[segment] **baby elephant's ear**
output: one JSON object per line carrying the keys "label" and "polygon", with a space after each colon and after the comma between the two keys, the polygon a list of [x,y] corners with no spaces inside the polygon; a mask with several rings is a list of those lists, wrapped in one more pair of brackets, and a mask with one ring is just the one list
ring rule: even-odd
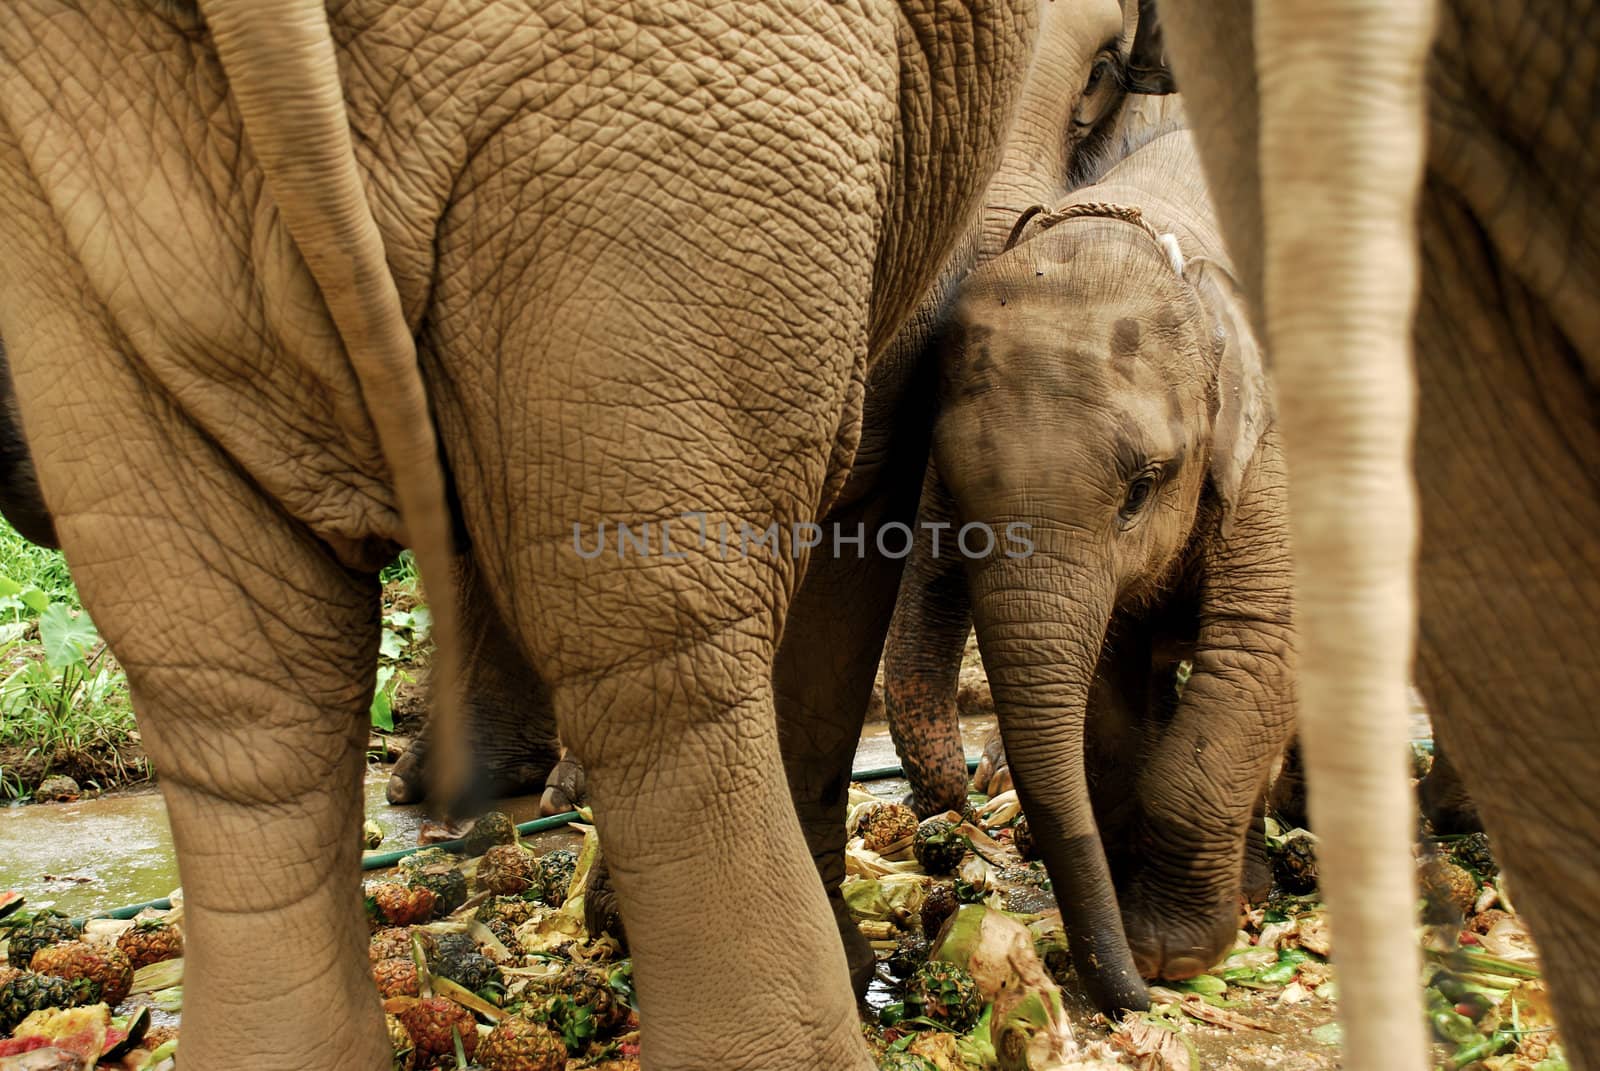
{"label": "baby elephant's ear", "polygon": [[1184,276],[1197,290],[1208,321],[1216,359],[1216,408],[1213,420],[1210,469],[1212,482],[1230,515],[1237,501],[1240,486],[1256,452],[1259,441],[1274,419],[1272,399],[1264,368],[1263,355],[1250,326],[1249,310],[1237,281],[1222,265],[1208,258],[1195,257],[1185,267]]}

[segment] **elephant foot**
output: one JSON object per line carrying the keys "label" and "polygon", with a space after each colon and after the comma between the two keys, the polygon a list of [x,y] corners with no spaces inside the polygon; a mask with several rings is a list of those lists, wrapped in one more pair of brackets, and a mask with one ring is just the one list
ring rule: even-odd
{"label": "elephant foot", "polygon": [[876,969],[876,958],[870,944],[854,921],[841,895],[834,889],[829,898],[845,951],[853,991],[858,1001],[864,1000]]}
{"label": "elephant foot", "polygon": [[[505,798],[532,794],[542,790],[556,760],[552,746],[546,741],[519,735],[510,740],[478,741],[474,747],[476,781],[469,796],[476,799]],[[429,799],[427,761],[431,746],[425,733],[418,736],[396,762],[384,792],[390,804],[399,805],[419,803]]]}
{"label": "elephant foot", "polygon": [[978,764],[972,776],[972,785],[976,792],[992,797],[1014,788],[1008,760],[1000,738],[997,732],[986,741]]}
{"label": "elephant foot", "polygon": [[582,766],[570,752],[564,748],[561,757],[545,779],[540,804],[540,814],[545,817],[567,813],[576,809],[586,795],[586,779]]}
{"label": "elephant foot", "polygon": [[1179,981],[1195,977],[1208,971],[1234,942],[1238,928],[1238,903],[1236,894],[1208,911],[1197,912],[1192,908],[1161,908],[1142,900],[1134,892],[1129,907],[1124,909],[1124,927],[1137,970],[1143,978]]}

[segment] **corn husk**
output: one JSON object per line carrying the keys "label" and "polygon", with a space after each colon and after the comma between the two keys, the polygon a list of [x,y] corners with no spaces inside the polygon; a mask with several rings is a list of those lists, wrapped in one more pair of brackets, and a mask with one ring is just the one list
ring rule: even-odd
{"label": "corn husk", "polygon": [[543,908],[536,911],[514,931],[518,946],[526,953],[559,953],[583,941],[586,936],[581,910],[581,896],[578,913],[574,914],[566,909]]}
{"label": "corn husk", "polygon": [[903,922],[919,910],[926,895],[927,879],[919,874],[889,874],[881,878],[846,880],[840,891],[854,919],[878,922]]}
{"label": "corn husk", "polygon": [[918,864],[914,858],[907,860],[888,860],[879,853],[866,848],[861,838],[855,837],[846,845],[846,876],[874,879],[894,874],[920,873]]}
{"label": "corn husk", "polygon": [[129,995],[154,992],[180,984],[184,974],[184,960],[180,957],[146,965],[134,972]]}
{"label": "corn husk", "polygon": [[431,981],[436,994],[448,998],[465,1007],[481,1015],[492,1023],[498,1023],[506,1014],[503,1009],[483,999],[453,980],[442,976],[437,976]]}
{"label": "corn husk", "polygon": [[990,1027],[991,1042],[1003,1071],[1037,1071],[1065,1067],[1083,1055],[1073,1038],[1059,989],[1038,957],[1031,931],[1014,919],[980,905],[962,905],[941,931],[940,939],[930,958],[959,965],[971,974],[984,1001],[993,1005]]}
{"label": "corn husk", "polygon": [[1014,789],[992,797],[977,811],[988,826],[1003,826],[1008,824],[1021,813],[1020,801]]}

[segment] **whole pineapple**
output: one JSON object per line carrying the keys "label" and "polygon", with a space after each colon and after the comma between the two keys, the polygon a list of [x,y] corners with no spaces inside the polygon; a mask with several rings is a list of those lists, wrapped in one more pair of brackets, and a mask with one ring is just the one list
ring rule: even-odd
{"label": "whole pineapple", "polygon": [[1306,895],[1316,890],[1318,882],[1318,876],[1314,836],[1303,830],[1295,830],[1286,835],[1281,849],[1273,855],[1271,861],[1275,878],[1284,890],[1295,895]]}
{"label": "whole pineapple", "polygon": [[398,865],[403,874],[407,876],[431,867],[446,866],[454,866],[457,862],[457,857],[443,848],[433,846],[415,852],[401,859]]}
{"label": "whole pineapple", "polygon": [[536,859],[516,844],[494,844],[484,852],[478,866],[476,881],[479,888],[499,895],[510,896],[520,895],[536,884],[542,876]]}
{"label": "whole pineapple", "polygon": [[475,1019],[470,1011],[446,998],[435,996],[421,999],[399,1013],[398,1017],[414,1043],[416,1060],[420,1067],[433,1067],[444,1056],[453,1055],[454,1047],[452,1028],[459,1032],[468,1055],[472,1055],[478,1041]]}
{"label": "whole pineapple", "polygon": [[1499,868],[1491,852],[1489,840],[1485,833],[1473,833],[1463,837],[1449,846],[1449,855],[1452,862],[1486,880],[1495,877],[1499,872]]}
{"label": "whole pineapple", "polygon": [[520,1016],[507,1016],[478,1044],[477,1059],[488,1071],[564,1071],[567,1065],[568,1048],[560,1036],[547,1027]]}
{"label": "whole pineapple", "polygon": [[29,922],[13,927],[9,934],[7,949],[8,963],[14,968],[27,968],[36,952],[45,947],[63,941],[76,940],[80,935],[80,930],[59,912],[44,910],[35,914]]}
{"label": "whole pineapple", "polygon": [[420,992],[420,982],[415,962],[409,957],[401,958],[397,957],[379,961],[372,966],[372,975],[380,996],[386,999],[397,996],[418,996]]}
{"label": "whole pineapple", "polygon": [[128,957],[132,969],[136,971],[149,964],[177,958],[183,955],[183,944],[181,932],[177,927],[163,920],[145,920],[137,923],[118,937],[117,945]]}
{"label": "whole pineapple", "polygon": [[469,935],[458,933],[429,933],[424,935],[423,943],[429,969],[434,974],[448,978],[475,993],[501,977],[494,963],[480,953],[476,944]]}
{"label": "whole pineapple", "polygon": [[574,965],[561,973],[554,986],[554,990],[570,998],[575,1005],[589,1010],[598,1029],[602,1031],[614,1030],[627,1019],[628,1009],[610,984],[608,972],[598,968],[584,965]]}
{"label": "whole pineapple", "polygon": [[965,1032],[976,1021],[981,1009],[981,997],[977,984],[967,971],[952,964],[937,961],[924,964],[913,977],[908,987],[907,1005],[915,1004],[920,1010],[920,1014],[949,1026],[957,1032]]}
{"label": "whole pineapple", "polygon": [[99,983],[87,979],[71,980],[26,970],[8,970],[0,980],[0,1034],[8,1034],[32,1012],[46,1009],[71,1007],[97,1002],[100,998]]}
{"label": "whole pineapple", "polygon": [[900,937],[886,961],[887,968],[894,977],[904,979],[913,975],[927,959],[930,948],[928,939],[919,933],[908,933]]}
{"label": "whole pineapple", "polygon": [[132,985],[133,970],[128,956],[116,947],[102,947],[75,940],[57,943],[35,952],[30,966],[33,971],[68,979],[91,979],[101,986],[101,999],[114,1008],[126,998]]}
{"label": "whole pineapple", "polygon": [[434,916],[447,916],[463,905],[468,897],[468,889],[465,877],[460,870],[451,865],[441,865],[415,870],[410,874],[407,884],[411,889],[427,889],[435,896]]}
{"label": "whole pineapple", "polygon": [[945,818],[936,816],[925,820],[917,826],[913,844],[914,854],[919,864],[927,874],[938,876],[952,873],[959,864],[968,847],[968,839],[958,832],[958,826]]}
{"label": "whole pineapple", "polygon": [[867,849],[878,852],[882,852],[914,836],[918,827],[918,821],[915,811],[901,803],[883,803],[873,808],[862,817],[858,830]]}
{"label": "whole pineapple", "polygon": [[386,882],[375,886],[369,894],[373,907],[381,919],[394,926],[407,926],[428,921],[436,911],[438,899],[433,891],[425,887]]}
{"label": "whole pineapple", "polygon": [[369,942],[369,958],[374,963],[388,959],[404,957],[409,958],[411,954],[411,931],[407,928],[401,927],[385,928],[373,934]]}
{"label": "whole pineapple", "polygon": [[489,811],[478,818],[463,840],[463,847],[468,855],[482,855],[495,845],[513,845],[517,840],[516,828],[509,816],[500,811]]}
{"label": "whole pineapple", "polygon": [[577,856],[571,849],[562,848],[550,851],[539,859],[539,883],[541,899],[547,905],[558,907],[565,903],[576,870]]}

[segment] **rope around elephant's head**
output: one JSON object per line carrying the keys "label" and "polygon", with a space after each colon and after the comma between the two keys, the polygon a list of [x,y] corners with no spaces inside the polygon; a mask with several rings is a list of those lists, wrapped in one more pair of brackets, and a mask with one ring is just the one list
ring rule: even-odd
{"label": "rope around elephant's head", "polygon": [[1072,219],[1095,218],[1115,219],[1135,225],[1147,233],[1162,250],[1169,264],[1178,275],[1183,276],[1184,258],[1175,234],[1161,232],[1145,219],[1139,208],[1104,202],[1088,202],[1066,205],[1052,210],[1039,203],[1023,211],[1007,237],[1001,252],[1008,252],[1017,244],[1030,224],[1035,224],[1040,232]]}

